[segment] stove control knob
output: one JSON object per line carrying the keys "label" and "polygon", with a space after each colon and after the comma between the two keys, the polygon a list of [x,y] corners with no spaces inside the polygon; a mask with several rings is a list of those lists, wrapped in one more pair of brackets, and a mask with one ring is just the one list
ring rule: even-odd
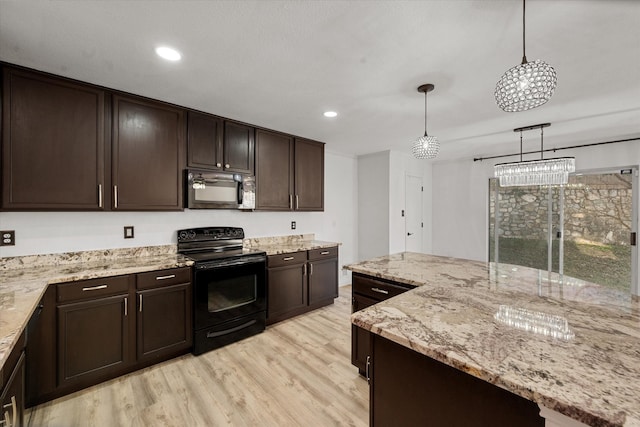
{"label": "stove control knob", "polygon": [[185,231],[181,231],[179,234],[179,240],[185,240],[187,237],[187,232]]}
{"label": "stove control knob", "polygon": [[196,235],[195,231],[190,231],[189,234],[189,238],[192,239],[196,237]]}

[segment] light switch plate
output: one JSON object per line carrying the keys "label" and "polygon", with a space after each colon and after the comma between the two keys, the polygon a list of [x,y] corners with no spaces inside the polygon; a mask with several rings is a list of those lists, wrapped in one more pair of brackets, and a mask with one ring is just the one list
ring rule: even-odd
{"label": "light switch plate", "polygon": [[134,226],[124,226],[124,238],[127,239],[134,238]]}

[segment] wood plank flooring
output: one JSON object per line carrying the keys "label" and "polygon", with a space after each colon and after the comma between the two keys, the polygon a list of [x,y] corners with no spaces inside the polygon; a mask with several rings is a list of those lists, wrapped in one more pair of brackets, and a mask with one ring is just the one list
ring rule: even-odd
{"label": "wood plank flooring", "polygon": [[349,320],[351,305],[351,286],[343,286],[334,304],[271,326],[263,333],[199,356],[186,355],[35,407],[27,415],[25,421],[30,427],[117,426],[368,426],[368,385],[350,363],[351,328]]}

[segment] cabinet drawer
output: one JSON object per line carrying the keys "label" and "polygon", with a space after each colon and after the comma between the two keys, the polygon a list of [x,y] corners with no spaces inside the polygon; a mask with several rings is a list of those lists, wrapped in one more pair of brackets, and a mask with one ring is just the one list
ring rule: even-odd
{"label": "cabinet drawer", "polygon": [[93,279],[57,285],[57,302],[65,302],[81,300],[126,293],[129,291],[129,283],[133,276],[128,275]]}
{"label": "cabinet drawer", "polygon": [[283,266],[291,264],[297,264],[306,262],[307,258],[307,251],[300,251],[298,252],[281,254],[268,256],[268,267],[271,268],[272,267]]}
{"label": "cabinet drawer", "polygon": [[150,272],[140,273],[137,274],[137,289],[145,289],[168,286],[177,284],[190,283],[191,281],[191,268],[187,267],[181,267],[183,268],[178,268],[154,271]]}
{"label": "cabinet drawer", "polygon": [[309,260],[315,260],[327,258],[334,258],[338,256],[338,246],[333,247],[318,249],[308,250],[308,256]]}
{"label": "cabinet drawer", "polygon": [[404,286],[402,285],[389,283],[366,276],[354,275],[353,278],[353,292],[370,297],[379,301],[382,301],[405,292],[413,288],[409,285]]}

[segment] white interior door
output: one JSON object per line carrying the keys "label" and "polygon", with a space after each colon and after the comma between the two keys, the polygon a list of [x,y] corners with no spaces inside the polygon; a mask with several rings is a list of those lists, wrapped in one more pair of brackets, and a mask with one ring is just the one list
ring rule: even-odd
{"label": "white interior door", "polygon": [[405,196],[405,251],[422,253],[423,231],[423,188],[422,177],[409,175],[406,175]]}

